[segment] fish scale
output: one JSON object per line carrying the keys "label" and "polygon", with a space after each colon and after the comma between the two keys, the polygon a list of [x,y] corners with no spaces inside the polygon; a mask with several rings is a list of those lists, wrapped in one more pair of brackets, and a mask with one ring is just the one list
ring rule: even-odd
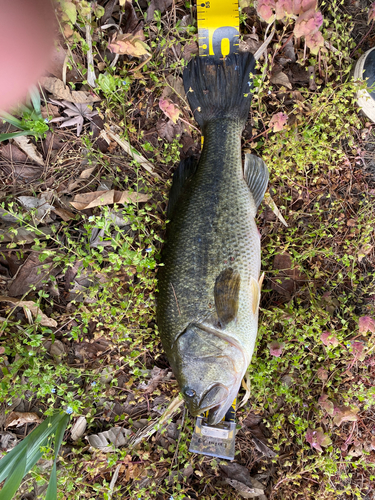
{"label": "fish scale", "polygon": [[[202,69],[192,66],[192,78],[184,78],[190,105],[198,122],[202,127],[205,140],[198,166],[181,164],[174,177],[170,198],[171,221],[167,233],[167,242],[163,250],[163,264],[158,273],[158,289],[157,320],[163,346],[191,413],[196,415],[210,408],[211,422],[215,423],[221,419],[234,400],[253,353],[257,334],[259,296],[260,250],[260,239],[254,218],[268,179],[265,165],[255,158],[247,159],[248,170],[243,170],[241,148],[241,135],[248,112],[250,98],[243,95],[248,90],[249,68],[252,62],[249,56],[233,55],[227,58],[228,62],[221,65],[205,58]],[[239,104],[233,95],[225,96],[233,84],[239,94]],[[224,95],[216,93],[221,85]],[[228,102],[227,110],[222,108]]]}

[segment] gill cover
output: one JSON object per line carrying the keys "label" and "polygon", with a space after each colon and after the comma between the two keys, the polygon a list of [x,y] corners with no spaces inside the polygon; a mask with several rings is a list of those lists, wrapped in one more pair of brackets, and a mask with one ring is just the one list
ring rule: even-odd
{"label": "gill cover", "polygon": [[235,340],[227,336],[212,327],[201,324],[190,324],[178,338],[173,363],[174,372],[179,383],[182,394],[192,415],[196,416],[207,410],[213,409],[211,413],[211,423],[216,423],[222,419],[236,396],[248,363],[242,349]]}

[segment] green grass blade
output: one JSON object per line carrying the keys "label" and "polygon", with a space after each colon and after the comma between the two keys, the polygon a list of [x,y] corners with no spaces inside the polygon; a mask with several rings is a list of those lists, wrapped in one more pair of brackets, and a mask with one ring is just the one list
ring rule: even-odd
{"label": "green grass blade", "polygon": [[0,111],[0,118],[5,121],[23,130],[25,130],[25,129],[22,124],[21,120],[18,119],[8,113],[4,111]]}
{"label": "green grass blade", "polygon": [[64,433],[70,418],[69,414],[64,414],[57,427],[55,437],[55,456],[52,470],[47,491],[46,495],[45,500],[57,500],[57,472],[56,467],[59,450],[63,439]]}
{"label": "green grass blade", "polygon": [[47,491],[46,493],[45,500],[56,500],[57,498],[57,471],[56,462],[54,462],[53,465]]}
{"label": "green grass blade", "polygon": [[33,135],[33,132],[29,131],[21,131],[23,132],[18,132],[10,133],[0,134],[0,142],[16,137],[29,135]]}
{"label": "green grass blade", "polygon": [[63,413],[59,413],[51,417],[47,417],[47,419],[30,433],[25,439],[3,457],[0,461],[0,482],[7,478],[15,464],[19,459],[21,453],[25,455],[27,460],[26,466],[26,470],[29,471],[41,457],[40,447],[46,445],[46,442],[49,436],[54,433],[60,421],[65,420],[67,414]]}
{"label": "green grass blade", "polygon": [[40,95],[38,90],[36,86],[32,86],[29,91],[29,92],[31,99],[35,111],[39,116],[41,113],[41,104]]}
{"label": "green grass blade", "polygon": [[23,453],[13,468],[7,480],[4,485],[4,486],[0,492],[0,500],[12,500],[12,499],[20,485],[22,480],[26,473],[26,453]]}

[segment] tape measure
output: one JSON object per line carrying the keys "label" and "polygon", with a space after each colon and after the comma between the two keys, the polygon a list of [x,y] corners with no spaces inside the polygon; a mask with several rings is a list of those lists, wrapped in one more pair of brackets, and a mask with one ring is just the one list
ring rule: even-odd
{"label": "tape measure", "polygon": [[239,20],[238,1],[228,0],[215,0],[203,1],[197,0],[198,41],[199,47],[199,55],[202,57],[212,55],[220,59],[231,53],[238,53],[239,40]]}

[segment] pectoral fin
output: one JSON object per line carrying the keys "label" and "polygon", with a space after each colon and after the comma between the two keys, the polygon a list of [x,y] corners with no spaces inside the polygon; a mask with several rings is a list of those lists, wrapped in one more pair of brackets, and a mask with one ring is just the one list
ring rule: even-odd
{"label": "pectoral fin", "polygon": [[252,311],[254,315],[256,315],[259,307],[260,299],[260,286],[258,282],[252,276],[250,279],[250,289],[252,304]]}
{"label": "pectoral fin", "polygon": [[223,326],[227,325],[230,321],[234,320],[237,315],[239,305],[240,275],[231,268],[227,268],[219,274],[215,282],[214,295],[216,310],[219,320]]}

